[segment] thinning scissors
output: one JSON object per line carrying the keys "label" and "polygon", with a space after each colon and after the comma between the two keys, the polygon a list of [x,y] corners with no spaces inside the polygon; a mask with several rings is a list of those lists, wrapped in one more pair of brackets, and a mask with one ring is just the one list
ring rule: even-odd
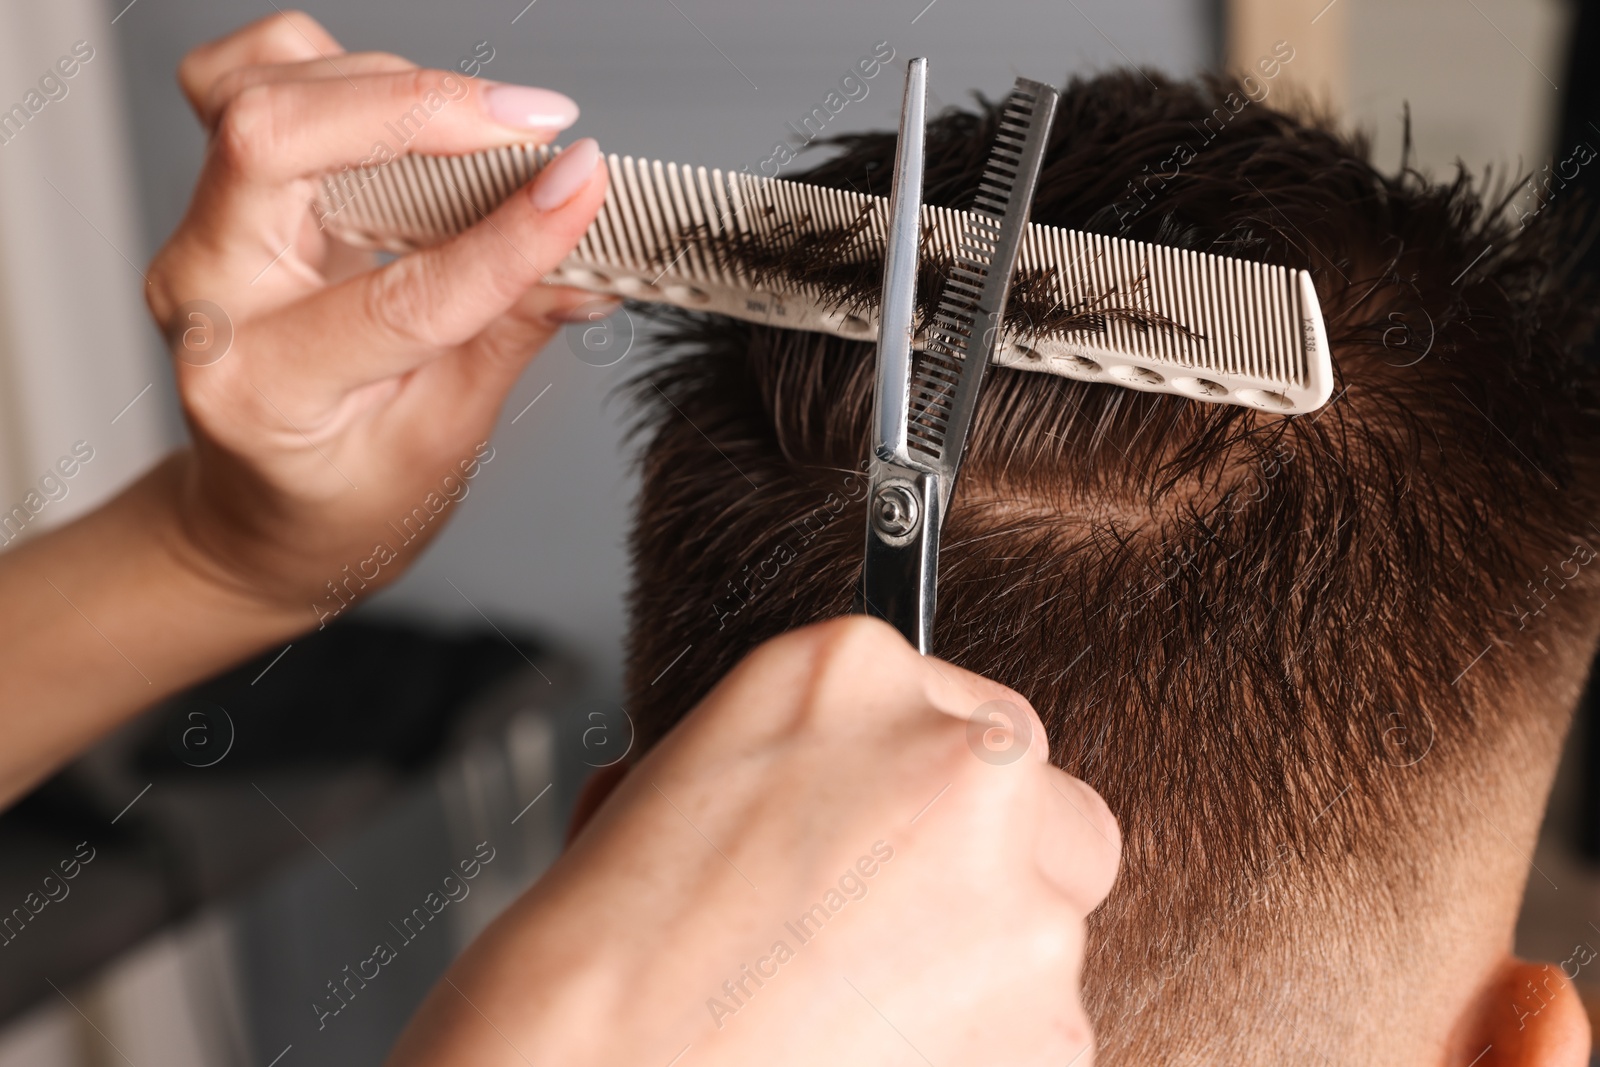
{"label": "thinning scissors", "polygon": [[927,59],[909,61],[890,198],[877,356],[866,546],[859,598],[862,611],[890,622],[924,655],[932,650],[940,533],[964,455],[984,373],[1001,340],[1005,307],[1059,95],[1053,87],[1019,78],[1000,114],[995,141],[956,247],[955,260],[936,309],[918,331],[916,286],[921,235]]}

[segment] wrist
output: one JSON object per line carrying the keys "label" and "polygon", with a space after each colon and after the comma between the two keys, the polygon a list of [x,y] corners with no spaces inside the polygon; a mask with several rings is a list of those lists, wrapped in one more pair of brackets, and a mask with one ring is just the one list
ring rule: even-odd
{"label": "wrist", "polygon": [[425,486],[415,495],[427,506],[403,510],[397,524],[391,516],[395,493],[368,492],[351,499],[340,494],[325,499],[290,489],[293,484],[281,471],[273,477],[205,443],[176,453],[168,462],[180,546],[193,567],[213,584],[269,612],[293,615],[297,629],[323,625],[393,581],[434,538],[450,516],[442,508],[457,498]]}
{"label": "wrist", "polygon": [[157,537],[172,563],[212,598],[247,613],[269,627],[276,621],[286,633],[306,629],[309,614],[297,593],[299,583],[286,580],[286,571],[265,564],[275,553],[225,515],[217,513],[213,494],[206,493],[201,485],[197,458],[190,447],[167,456],[146,478],[155,509],[167,520],[154,523]]}
{"label": "wrist", "polygon": [[[524,1062],[524,1056],[506,1057],[506,1045],[529,1055],[536,1049],[545,1062],[602,1063],[646,1062],[653,1057],[627,1056],[635,1027],[623,1024],[649,1012],[650,1000],[628,1002],[623,992],[626,969],[592,934],[616,925],[614,916],[600,926],[574,920],[603,918],[559,893],[554,900],[537,884],[468,946],[412,1018],[394,1047],[386,1067],[413,1067],[460,1062],[510,1065]],[[498,1020],[495,1029],[484,1028],[484,1018]]]}
{"label": "wrist", "polygon": [[181,454],[169,458],[121,493],[84,516],[15,547],[0,556],[0,601],[27,607],[0,619],[0,674],[6,677],[7,746],[0,746],[0,807],[15,798],[120,722],[159,701],[309,627],[310,619],[261,600],[188,537],[180,504],[184,460]]}

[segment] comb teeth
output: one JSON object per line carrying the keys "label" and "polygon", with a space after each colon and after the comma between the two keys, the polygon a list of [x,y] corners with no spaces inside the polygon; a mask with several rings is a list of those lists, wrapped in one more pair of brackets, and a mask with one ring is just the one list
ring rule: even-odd
{"label": "comb teeth", "polygon": [[[1047,226],[1029,225],[1017,259],[1018,276],[1049,275],[1052,297],[1062,308],[1114,307],[1129,314],[1107,316],[1103,328],[1002,339],[993,362],[1027,370],[1288,413],[1316,410],[1332,393],[1332,370],[1323,322],[1311,277],[1304,271]],[[719,236],[759,242],[784,240],[784,227],[846,231],[858,223],[861,249],[883,249],[888,205],[883,198],[763,177],[612,155],[607,160],[611,189],[598,217],[570,257],[546,280],[604,293],[706,311],[779,327],[820,331],[867,342],[876,336],[876,309],[839,310],[806,285],[755,279],[717,245]],[[524,144],[458,157],[405,156],[382,166],[328,175],[315,208],[323,225],[350,243],[399,253],[434,244],[476,223],[537,174],[556,150]],[[923,352],[913,384],[911,433],[918,449],[938,454],[947,424],[951,385],[973,335],[971,307],[987,273],[997,224],[1013,185],[1032,102],[1015,93],[1001,115],[995,152],[967,212],[923,205],[924,254],[944,257],[956,264],[938,309],[915,346]]]}

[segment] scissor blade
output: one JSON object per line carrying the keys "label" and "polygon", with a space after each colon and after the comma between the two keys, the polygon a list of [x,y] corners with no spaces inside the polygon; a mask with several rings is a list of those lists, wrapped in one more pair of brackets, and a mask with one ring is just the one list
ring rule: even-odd
{"label": "scissor blade", "polygon": [[922,653],[931,651],[940,497],[937,474],[908,467],[907,428],[912,372],[912,353],[920,233],[927,62],[921,57],[909,60],[889,207],[874,400],[874,437],[864,565],[860,590],[860,609],[891,624]]}
{"label": "scissor blade", "polygon": [[1019,77],[1000,114],[996,134],[966,225],[957,240],[955,261],[938,306],[927,327],[927,351],[917,363],[909,400],[908,450],[913,463],[940,473],[941,514],[948,513],[949,499],[958,474],[984,374],[999,345],[1008,292],[1022,244],[1058,98],[1055,88]]}
{"label": "scissor blade", "polygon": [[928,324],[927,352],[914,364],[911,357],[921,187],[923,60],[913,60],[908,70],[907,93],[897,153],[885,271],[875,402],[874,452],[861,592],[864,610],[891,623],[924,654],[931,652],[936,597],[939,535],[962,459],[985,368],[999,344],[1007,293],[1019,254],[1057,100],[1053,87],[1019,78],[1004,109],[968,222],[958,237],[955,262],[938,307]]}
{"label": "scissor blade", "polygon": [[883,460],[905,460],[907,446],[906,427],[910,390],[924,160],[924,141],[927,59],[918,56],[908,63],[890,199],[880,319],[875,399],[874,454]]}

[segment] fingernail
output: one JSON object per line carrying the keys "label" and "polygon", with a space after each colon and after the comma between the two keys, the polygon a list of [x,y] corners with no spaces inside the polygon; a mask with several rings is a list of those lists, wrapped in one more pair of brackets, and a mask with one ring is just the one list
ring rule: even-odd
{"label": "fingernail", "polygon": [[565,148],[540,174],[534,184],[531,194],[532,203],[537,210],[545,212],[553,211],[568,202],[586,183],[600,159],[598,144],[593,138],[584,138]]}
{"label": "fingernail", "polygon": [[503,84],[488,89],[483,96],[484,105],[491,118],[505,125],[521,129],[562,130],[571,126],[578,118],[579,108],[575,102],[563,94],[540,88]]}
{"label": "fingernail", "polygon": [[600,298],[589,300],[581,304],[551,312],[546,317],[551,323],[566,324],[581,324],[601,321],[621,307],[621,299]]}

